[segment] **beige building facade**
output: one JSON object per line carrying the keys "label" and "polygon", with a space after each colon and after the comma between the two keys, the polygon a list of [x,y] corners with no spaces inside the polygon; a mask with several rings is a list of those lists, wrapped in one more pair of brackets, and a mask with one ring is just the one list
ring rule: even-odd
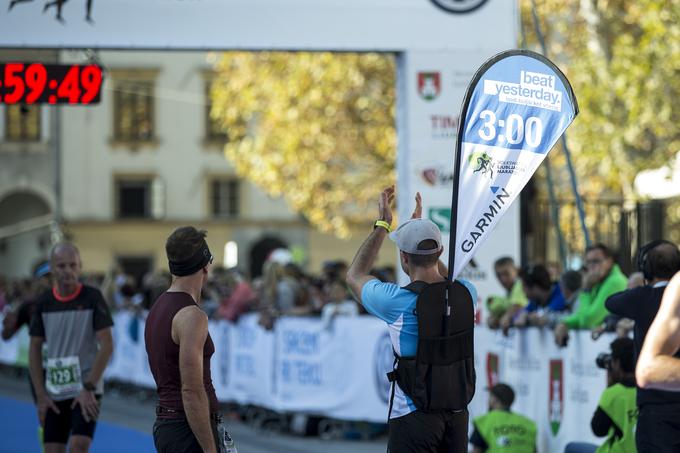
{"label": "beige building facade", "polygon": [[[163,241],[174,228],[188,224],[207,229],[209,242],[217,263],[225,264],[225,249],[232,254],[226,261],[246,271],[257,272],[253,267],[254,256],[273,243],[279,243],[297,251],[307,271],[318,272],[324,261],[338,259],[350,261],[370,228],[370,224],[359,226],[349,241],[314,231],[301,216],[291,210],[282,199],[273,199],[256,187],[238,177],[222,151],[226,138],[210,119],[208,93],[211,80],[210,54],[195,52],[132,52],[102,51],[95,56],[106,72],[100,105],[92,106],[60,106],[61,194],[63,231],[81,250],[84,266],[88,272],[104,273],[116,262],[137,276],[149,270],[167,269]],[[59,55],[62,63],[83,63],[93,56],[81,52],[64,51]],[[393,247],[385,247],[378,263],[393,266],[397,255]]]}

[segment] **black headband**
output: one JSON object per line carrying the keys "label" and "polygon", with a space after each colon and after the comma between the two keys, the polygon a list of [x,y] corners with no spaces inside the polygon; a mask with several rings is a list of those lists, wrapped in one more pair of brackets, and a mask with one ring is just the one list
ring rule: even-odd
{"label": "black headband", "polygon": [[171,274],[179,277],[191,275],[193,274],[213,261],[213,257],[206,242],[204,241],[203,245],[188,259],[180,262],[169,260],[169,268]]}

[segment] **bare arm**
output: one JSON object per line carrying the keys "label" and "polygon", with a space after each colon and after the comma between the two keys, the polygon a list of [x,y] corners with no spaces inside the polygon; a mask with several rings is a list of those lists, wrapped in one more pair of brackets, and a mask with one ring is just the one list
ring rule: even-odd
{"label": "bare arm", "polygon": [[[91,370],[85,381],[86,383],[90,383],[96,386],[103,374],[105,368],[113,352],[113,344],[111,328],[107,327],[99,330],[95,334],[99,345],[99,349],[97,353]],[[95,396],[95,391],[89,391],[84,388],[75,399],[71,405],[72,409],[79,405],[85,421],[96,420],[99,415],[99,404]]]}
{"label": "bare arm", "polygon": [[680,359],[672,357],[680,348],[680,273],[677,273],[665,290],[661,305],[656,317],[646,336],[636,369],[637,384],[642,388],[653,388],[663,390],[680,391]]}
{"label": "bare arm", "polygon": [[357,301],[361,302],[362,288],[366,283],[376,278],[369,274],[378,253],[383,242],[387,232],[384,228],[379,227],[374,229],[359,249],[347,273],[347,282]]}
{"label": "bare arm", "polygon": [[516,304],[512,304],[506,311],[503,315],[500,320],[500,326],[503,331],[503,334],[507,336],[509,334],[509,330],[513,325],[513,319],[518,313],[524,309],[523,306]]}
{"label": "bare arm", "polygon": [[186,416],[190,426],[203,451],[211,453],[216,452],[216,447],[211,427],[209,403],[203,380],[203,349],[208,333],[208,318],[198,307],[190,306],[179,311],[173,321],[173,339],[177,338],[179,345],[179,364],[182,387],[182,400]]}
{"label": "bare arm", "polygon": [[[387,233],[386,229],[382,227],[376,227],[367,238],[359,249],[347,273],[347,283],[355,297],[357,301],[361,302],[362,287],[369,281],[376,278],[369,274],[382,244]],[[394,185],[382,191],[378,204],[378,211],[379,219],[391,225],[392,221],[392,212],[390,206],[394,199],[395,193]]]}

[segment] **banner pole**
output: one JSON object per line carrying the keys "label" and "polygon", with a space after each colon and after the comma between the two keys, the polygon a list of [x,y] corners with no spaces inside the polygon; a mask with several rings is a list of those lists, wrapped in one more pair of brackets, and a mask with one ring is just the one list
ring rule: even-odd
{"label": "banner pole", "polygon": [[[562,147],[565,154],[571,185],[572,191],[574,195],[577,209],[579,214],[580,223],[584,236],[586,247],[591,245],[590,237],[585,220],[585,213],[582,201],[578,189],[577,177],[574,170],[569,149],[567,145],[566,137],[566,133],[561,136]],[[535,0],[532,0],[532,18],[536,34],[544,56],[548,57],[548,53],[547,48],[536,10],[536,5]],[[559,232],[559,225],[557,225],[558,230]]]}
{"label": "banner pole", "polygon": [[462,127],[464,122],[465,108],[463,108],[461,114],[461,118],[459,122],[459,129],[456,140],[456,147],[454,161],[454,166],[453,185],[451,211],[450,227],[449,250],[448,275],[449,280],[452,280],[454,270],[456,250],[457,220],[458,201],[459,195],[460,169],[461,145],[461,138],[463,134]]}
{"label": "banner pole", "polygon": [[565,133],[561,138],[563,151],[564,151],[571,182],[572,190],[574,194],[582,230],[584,235],[586,247],[591,246],[591,241],[588,229],[585,220],[585,212],[581,197],[578,191],[577,177],[574,170],[569,149],[567,146],[566,135]]}
{"label": "banner pole", "polygon": [[559,210],[554,190],[551,165],[549,161],[549,156],[547,156],[544,162],[546,167],[546,172],[551,212],[551,216],[556,228],[560,258],[560,262],[565,270],[567,267],[567,261],[566,246],[563,234],[562,233],[560,225]]}

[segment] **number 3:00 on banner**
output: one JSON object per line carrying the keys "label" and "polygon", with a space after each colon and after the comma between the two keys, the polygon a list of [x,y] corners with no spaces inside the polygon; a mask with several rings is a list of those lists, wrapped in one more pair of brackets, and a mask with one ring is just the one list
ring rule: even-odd
{"label": "number 3:00 on banner", "polygon": [[517,145],[523,142],[530,147],[535,148],[539,146],[542,140],[543,126],[541,118],[532,116],[525,119],[521,116],[517,114],[511,114],[505,119],[497,119],[495,113],[490,110],[485,110],[480,113],[480,117],[484,122],[483,126],[479,129],[478,134],[481,139],[485,141],[495,141],[502,146],[505,142],[510,145]]}

